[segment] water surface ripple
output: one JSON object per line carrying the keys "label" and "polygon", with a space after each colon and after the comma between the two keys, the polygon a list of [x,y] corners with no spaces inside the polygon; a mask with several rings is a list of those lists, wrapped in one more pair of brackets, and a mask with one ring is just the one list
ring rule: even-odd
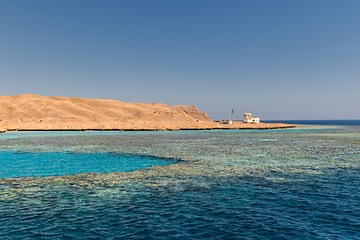
{"label": "water surface ripple", "polygon": [[268,131],[205,131],[110,133],[105,132],[83,133],[49,133],[8,136],[0,136],[1,151],[23,151],[37,153],[51,153],[55,152],[139,154],[159,157],[184,159],[180,163],[129,172],[109,173],[105,174],[95,173],[39,178],[0,179],[0,239],[234,239],[360,239],[360,130],[355,127],[339,129],[284,130]]}

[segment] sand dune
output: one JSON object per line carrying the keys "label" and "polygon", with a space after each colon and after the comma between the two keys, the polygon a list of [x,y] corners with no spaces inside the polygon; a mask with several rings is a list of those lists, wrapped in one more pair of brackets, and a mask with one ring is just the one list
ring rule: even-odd
{"label": "sand dune", "polygon": [[[112,100],[57,97],[48,97],[30,94],[25,95],[9,96],[0,96],[0,129],[11,130],[91,130],[95,129],[102,130],[163,130],[186,129],[236,128],[254,128],[254,125],[236,123],[232,125],[224,125],[213,122],[207,114],[202,112],[193,106],[171,106],[159,103],[129,103]],[[264,124],[259,124],[256,128],[287,127],[280,125],[279,126]]]}

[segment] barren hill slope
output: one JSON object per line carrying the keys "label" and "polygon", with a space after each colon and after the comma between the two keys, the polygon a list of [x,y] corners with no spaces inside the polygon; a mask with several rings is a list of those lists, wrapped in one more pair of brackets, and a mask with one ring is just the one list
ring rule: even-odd
{"label": "barren hill slope", "polygon": [[64,130],[69,129],[73,130],[90,129],[165,129],[188,128],[196,127],[200,124],[212,124],[213,122],[206,114],[191,106],[169,106],[164,104],[140,103],[128,103],[112,100],[57,97],[48,97],[26,94],[27,95],[7,96],[0,96],[0,128],[12,130]]}

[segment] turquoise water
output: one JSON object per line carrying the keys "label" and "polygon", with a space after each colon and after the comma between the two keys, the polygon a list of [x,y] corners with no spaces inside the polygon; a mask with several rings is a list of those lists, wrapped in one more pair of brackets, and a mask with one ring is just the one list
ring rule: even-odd
{"label": "turquoise water", "polygon": [[36,133],[0,135],[0,149],[6,153],[22,152],[34,154],[66,154],[71,152],[73,156],[104,155],[154,156],[158,158],[183,159],[178,163],[134,171],[113,173],[69,175],[50,177],[0,179],[0,239],[290,239],[360,239],[360,127],[329,128],[323,127],[282,130],[148,132]]}
{"label": "turquoise water", "polygon": [[84,153],[62,152],[7,152],[0,152],[0,178],[52,176],[66,175],[84,173],[93,173],[126,172],[150,167],[157,166],[161,166],[177,162],[173,159],[165,159],[149,156],[126,154],[104,153]]}

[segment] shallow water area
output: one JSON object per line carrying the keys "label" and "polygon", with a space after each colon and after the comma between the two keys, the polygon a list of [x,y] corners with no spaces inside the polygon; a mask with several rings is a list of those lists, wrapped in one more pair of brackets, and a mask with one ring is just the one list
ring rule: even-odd
{"label": "shallow water area", "polygon": [[360,132],[358,127],[325,128],[324,129],[236,130],[159,132],[93,132],[59,133],[32,133],[22,137],[0,139],[0,149],[5,152],[13,151],[50,153],[95,154],[123,154],[153,156],[160,158],[183,159],[180,163],[127,172],[93,173],[51,177],[0,179],[0,237],[14,239],[24,238],[53,239],[61,238],[70,239],[98,238],[103,239],[121,238],[140,239],[182,239],[186,238],[207,239],[287,239],[291,237],[297,239],[358,239],[360,222],[358,215],[360,208]]}
{"label": "shallow water area", "polygon": [[126,172],[156,166],[162,166],[175,163],[178,161],[174,159],[168,159],[158,158],[151,156],[125,154],[105,153],[101,152],[97,153],[84,153],[62,152],[18,152],[12,151],[0,152],[0,164],[1,168],[0,173],[0,178],[29,177],[39,177],[56,176],[86,173]]}

